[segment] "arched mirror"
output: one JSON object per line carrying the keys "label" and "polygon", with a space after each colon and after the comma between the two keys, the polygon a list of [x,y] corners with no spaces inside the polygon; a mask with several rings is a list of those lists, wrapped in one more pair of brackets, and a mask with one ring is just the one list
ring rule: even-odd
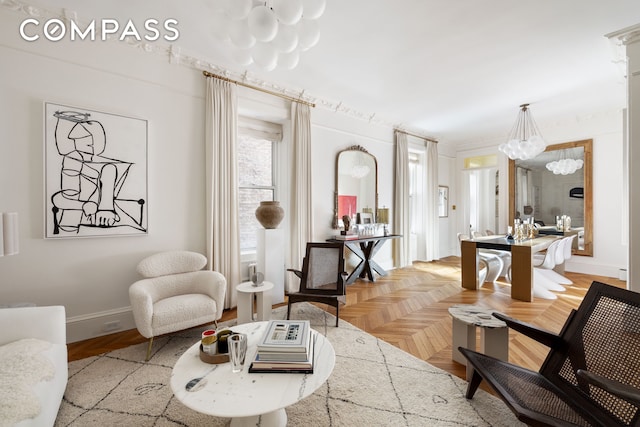
{"label": "arched mirror", "polygon": [[[573,242],[573,254],[585,256],[593,256],[592,176],[592,140],[585,140],[547,146],[545,151],[533,159],[509,161],[509,220],[511,225],[515,218],[533,218],[539,225],[539,234],[567,235],[572,234],[578,235]],[[570,160],[583,161],[582,166],[574,171],[570,168],[556,168],[555,172],[549,169],[551,162],[574,163]],[[558,230],[556,219],[564,215],[571,218],[570,230]]]}
{"label": "arched mirror", "polygon": [[376,218],[378,197],[377,180],[377,159],[360,145],[355,145],[339,152],[336,161],[336,180],[333,228],[343,228],[342,216],[347,215],[351,218],[352,223],[356,223],[356,215],[360,213],[361,223],[376,223]]}

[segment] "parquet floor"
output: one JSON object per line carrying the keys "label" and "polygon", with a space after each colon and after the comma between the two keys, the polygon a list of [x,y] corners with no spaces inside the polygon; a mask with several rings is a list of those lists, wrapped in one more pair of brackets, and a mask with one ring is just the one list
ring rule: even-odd
{"label": "parquet floor", "polygon": [[[510,298],[510,287],[508,283],[486,284],[478,291],[465,290],[460,284],[460,257],[449,257],[433,262],[415,262],[413,266],[391,271],[387,277],[378,277],[375,282],[357,281],[347,288],[347,305],[340,308],[340,318],[387,342],[461,378],[465,378],[465,367],[451,360],[451,318],[447,310],[452,304],[475,304],[490,308],[554,332],[559,332],[570,310],[578,306],[592,281],[596,280],[624,288],[627,283],[612,278],[572,273],[565,273],[574,283],[555,300],[536,299],[532,302],[521,302]],[[136,330],[131,330],[68,345],[70,361],[83,358],[146,341]],[[548,350],[534,341],[510,330],[509,360],[513,363],[536,370],[540,367]],[[236,318],[235,310],[226,310],[222,320]],[[318,304],[322,308],[331,311],[326,305]]]}

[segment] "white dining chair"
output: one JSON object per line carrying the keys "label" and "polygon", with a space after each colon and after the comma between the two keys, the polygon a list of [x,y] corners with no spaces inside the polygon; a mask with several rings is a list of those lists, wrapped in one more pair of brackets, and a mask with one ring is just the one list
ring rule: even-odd
{"label": "white dining chair", "polygon": [[545,299],[557,299],[557,295],[550,291],[562,292],[567,290],[562,285],[548,277],[546,271],[552,271],[556,264],[556,255],[562,239],[553,241],[545,252],[544,258],[540,262],[540,258],[534,258],[534,269],[533,274],[534,276],[533,291],[534,296]]}
{"label": "white dining chair", "polygon": [[[500,258],[501,266],[500,271],[494,280],[486,279],[490,281],[494,281],[499,277],[504,276],[507,282],[511,282],[511,253],[508,251],[489,249],[480,249],[480,254],[492,258],[496,256]],[[473,231],[473,237],[475,238],[489,236],[494,236],[495,234],[492,230],[487,230],[483,233],[478,231]],[[488,277],[489,276],[493,273],[489,273]],[[496,261],[494,264],[498,264]]]}
{"label": "white dining chair", "polygon": [[[479,286],[481,287],[486,280],[489,274],[490,268],[489,263],[481,256],[479,256],[478,274]],[[457,236],[460,243],[463,240],[468,240],[469,236],[465,234],[461,233],[457,233]],[[494,282],[495,278],[490,281]],[[495,273],[492,273],[492,278]],[[496,269],[494,266],[494,272]]]}
{"label": "white dining chair", "polygon": [[561,239],[556,250],[555,257],[555,265],[550,269],[544,269],[540,271],[551,280],[561,285],[570,285],[574,283],[571,280],[554,269],[558,266],[563,266],[566,261],[571,257],[571,246],[576,235],[571,235]]}

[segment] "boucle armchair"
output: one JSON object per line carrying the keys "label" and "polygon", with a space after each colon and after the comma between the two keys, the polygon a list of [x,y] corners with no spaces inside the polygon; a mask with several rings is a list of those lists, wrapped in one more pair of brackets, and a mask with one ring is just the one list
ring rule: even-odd
{"label": "boucle armchair", "polygon": [[150,360],[153,337],[190,328],[208,323],[216,323],[223,313],[226,288],[226,278],[221,274],[214,271],[202,270],[208,260],[202,254],[186,251],[173,251],[159,253],[143,259],[137,266],[137,271],[145,278],[136,282],[130,286],[129,293],[134,320],[137,328],[141,335],[150,339],[145,360]]}

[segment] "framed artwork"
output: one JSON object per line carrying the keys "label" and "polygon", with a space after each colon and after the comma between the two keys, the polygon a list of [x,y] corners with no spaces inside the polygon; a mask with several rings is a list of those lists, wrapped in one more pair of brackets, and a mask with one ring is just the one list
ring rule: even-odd
{"label": "framed artwork", "polygon": [[94,237],[128,235],[146,235],[148,222],[147,151],[148,124],[146,120],[82,108],[45,102],[44,111],[45,238]]}
{"label": "framed artwork", "polygon": [[338,218],[341,219],[345,215],[351,217],[355,216],[357,207],[357,195],[338,195]]}
{"label": "framed artwork", "polygon": [[367,212],[362,212],[361,214],[360,212],[361,222],[363,224],[373,224],[373,213]]}
{"label": "framed artwork", "polygon": [[448,186],[438,186],[438,217],[448,217],[448,196],[449,190]]}

